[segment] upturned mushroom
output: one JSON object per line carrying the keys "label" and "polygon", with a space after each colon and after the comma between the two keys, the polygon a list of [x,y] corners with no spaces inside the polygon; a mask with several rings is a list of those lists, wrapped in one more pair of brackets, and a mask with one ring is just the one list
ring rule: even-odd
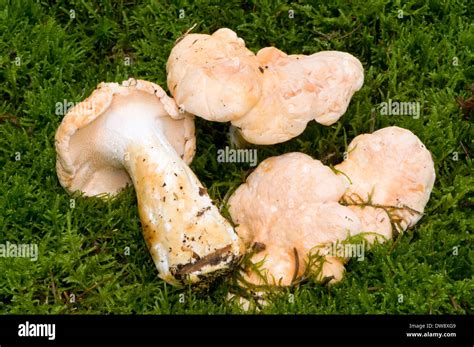
{"label": "upturned mushroom", "polygon": [[167,96],[161,87],[151,82],[131,79],[122,83],[103,83],[84,101],[72,108],[64,118],[56,133],[57,172],[60,183],[69,192],[81,191],[86,196],[102,195],[107,196],[116,194],[129,183],[133,183],[137,196],[139,212],[145,239],[161,278],[174,285],[200,282],[204,284],[220,274],[228,271],[241,257],[242,245],[231,225],[222,217],[198,179],[187,165],[192,160],[195,150],[194,122],[192,115],[179,111],[173,99]]}
{"label": "upturned mushroom", "polygon": [[245,47],[244,41],[231,30],[223,27],[211,35],[199,34],[188,34],[178,42],[172,50],[167,63],[168,87],[178,105],[187,111],[208,120],[223,122],[229,121],[238,129],[245,140],[255,144],[273,144],[286,141],[301,134],[309,121],[314,120],[323,125],[330,125],[336,122],[345,112],[352,96],[363,84],[363,68],[359,60],[347,53],[335,51],[326,51],[308,55],[288,55],[274,47],[263,48],[256,55]]}
{"label": "upturned mushroom", "polygon": [[368,245],[390,239],[394,232],[400,232],[414,225],[421,217],[433,187],[435,177],[434,164],[429,152],[417,137],[408,130],[390,126],[370,134],[360,135],[351,142],[347,159],[333,170],[303,153],[291,153],[266,159],[231,196],[228,203],[231,216],[237,227],[237,232],[249,249],[258,249],[251,257],[252,263],[261,265],[261,271],[245,268],[243,274],[246,282],[256,285],[266,284],[281,286],[290,285],[304,273],[311,257],[315,254],[319,256],[319,271],[316,275],[319,281],[329,277],[331,284],[343,278],[344,264],[348,259],[348,254],[334,254],[332,244],[342,244],[352,237],[357,235],[368,241]]}

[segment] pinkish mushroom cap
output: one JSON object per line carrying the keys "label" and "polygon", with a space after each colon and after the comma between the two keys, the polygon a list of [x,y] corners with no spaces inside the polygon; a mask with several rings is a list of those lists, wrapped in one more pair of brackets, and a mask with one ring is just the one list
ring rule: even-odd
{"label": "pinkish mushroom cap", "polygon": [[[430,153],[422,142],[409,130],[397,127],[387,127],[368,134],[358,135],[349,145],[347,159],[335,167],[350,184],[343,199],[347,204],[382,206],[388,212],[398,231],[403,231],[417,223],[422,216],[434,184],[435,178],[434,164]],[[387,230],[387,226],[383,223],[384,217],[380,217],[380,209],[371,209],[379,215],[381,229]],[[366,210],[364,220],[376,220],[376,216],[368,217]],[[389,232],[381,232],[388,236]]]}
{"label": "pinkish mushroom cap", "polygon": [[288,55],[274,47],[263,48],[255,55],[245,47],[244,41],[228,28],[217,30],[213,35],[189,34],[176,44],[171,53],[167,64],[168,86],[177,103],[187,111],[210,121],[231,121],[234,126],[238,128],[246,141],[257,144],[273,144],[286,141],[301,134],[309,121],[314,120],[324,125],[330,125],[336,122],[345,112],[352,96],[363,84],[363,68],[359,60],[347,53],[335,51],[320,52],[310,55]]}
{"label": "pinkish mushroom cap", "polygon": [[[323,257],[327,255],[324,250],[326,246],[342,241],[361,232],[361,224],[356,214],[349,208],[338,203],[348,185],[343,178],[337,175],[328,167],[302,153],[290,153],[266,159],[249,176],[246,182],[237,189],[229,200],[229,210],[233,220],[237,225],[237,232],[249,249],[255,243],[265,248],[252,257],[254,263],[264,260],[263,268],[267,284],[289,285],[307,270],[308,255],[316,252]],[[340,279],[344,270],[343,261],[328,255],[327,262],[319,278],[334,276],[333,282]],[[246,278],[250,283],[261,284],[259,274],[249,273]]]}
{"label": "pinkish mushroom cap", "polygon": [[[173,99],[167,96],[161,87],[151,82],[141,80],[129,79],[121,84],[115,83],[100,83],[97,88],[88,98],[68,111],[56,133],[57,169],[58,178],[63,187],[70,192],[81,191],[87,196],[106,194],[114,195],[131,182],[129,175],[124,167],[110,161],[119,161],[125,158],[104,158],[98,149],[107,146],[121,148],[121,138],[118,137],[108,144],[109,139],[107,130],[110,123],[106,123],[106,115],[119,111],[125,114],[124,109],[129,111],[129,116],[133,124],[133,118],[142,112],[148,112],[163,130],[167,140],[179,156],[188,164],[192,161],[195,152],[194,117],[187,113],[180,113]],[[140,129],[129,128],[131,131]]]}

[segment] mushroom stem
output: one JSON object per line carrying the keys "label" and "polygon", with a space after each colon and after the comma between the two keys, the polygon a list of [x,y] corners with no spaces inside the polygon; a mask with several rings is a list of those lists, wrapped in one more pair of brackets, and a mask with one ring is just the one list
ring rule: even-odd
{"label": "mushroom stem", "polygon": [[252,147],[253,145],[246,140],[243,136],[241,130],[240,132],[239,128],[232,125],[230,125],[229,128],[228,133],[229,141],[231,145],[232,148],[240,149]]}
{"label": "mushroom stem", "polygon": [[180,284],[200,281],[208,274],[216,275],[226,271],[238,260],[241,246],[238,237],[229,223],[222,217],[198,179],[165,139],[164,135],[157,133],[149,139],[131,142],[127,147],[124,164],[134,184],[138,200],[139,212],[145,239],[161,278],[173,284]]}

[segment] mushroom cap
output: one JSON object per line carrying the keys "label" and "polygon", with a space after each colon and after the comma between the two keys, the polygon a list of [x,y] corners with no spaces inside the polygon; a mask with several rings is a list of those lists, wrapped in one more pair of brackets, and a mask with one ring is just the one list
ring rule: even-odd
{"label": "mushroom cap", "polygon": [[[229,210],[235,223],[239,225],[239,235],[247,245],[252,245],[254,234],[257,230],[264,233],[267,226],[271,226],[282,211],[300,209],[303,202],[337,202],[343,195],[347,186],[346,182],[320,162],[303,153],[294,152],[268,158],[260,163],[256,169],[248,176],[246,182],[239,187],[232,195],[229,200]],[[249,232],[251,237],[246,237]]]}
{"label": "mushroom cap", "polygon": [[391,221],[387,213],[384,209],[370,206],[349,205],[348,208],[352,210],[359,219],[361,223],[361,231],[364,235],[365,240],[370,244],[372,244],[376,241],[382,243],[391,239],[393,235]]}
{"label": "mushroom cap", "polygon": [[[303,275],[306,269],[306,263],[310,254],[319,253],[322,257],[327,254],[329,246],[359,233],[361,229],[361,224],[357,217],[350,209],[335,202],[326,202],[324,203],[304,203],[301,208],[287,209],[273,215],[271,219],[271,224],[258,229],[250,225],[251,220],[244,224],[247,234],[247,242],[251,234],[254,242],[265,245],[265,249],[252,258],[253,263],[266,259],[262,268],[266,272],[268,284],[290,285],[293,280]],[[261,284],[258,274],[250,273],[248,279],[253,283]],[[333,275],[328,267],[324,272],[324,277]],[[239,235],[241,230],[239,225],[236,230]]]}
{"label": "mushroom cap", "polygon": [[[348,184],[322,163],[302,153],[290,153],[267,159],[261,163],[234,193],[229,200],[229,211],[234,222],[238,224],[236,231],[247,246],[257,243],[265,245],[265,249],[251,259],[259,261],[265,258],[264,266],[269,283],[287,285],[291,283],[294,277],[304,273],[307,256],[318,248],[347,238],[360,232],[361,226],[359,219],[351,209],[338,203]],[[250,273],[247,280],[259,283],[258,275]],[[320,256],[325,254],[321,248]]]}
{"label": "mushroom cap", "polygon": [[237,37],[236,33],[228,29],[224,28],[218,30],[211,35],[199,34],[188,34],[177,43],[171,52],[166,66],[168,87],[180,107],[207,120],[223,122],[232,120],[242,116],[254,106],[260,97],[261,89],[259,75],[258,64],[253,53],[245,47],[244,41]]}
{"label": "mushroom cap", "polygon": [[262,144],[270,144],[281,143],[299,135],[304,131],[309,121],[314,120],[323,125],[330,125],[336,122],[346,111],[353,94],[361,88],[364,79],[363,68],[359,60],[350,54],[344,52],[332,51],[319,52],[308,56],[304,55],[288,55],[272,46],[260,50],[256,55],[260,66],[264,67],[262,78],[262,95],[256,105],[244,116],[233,121],[233,125],[241,129],[242,135],[248,142]]}
{"label": "mushroom cap", "polygon": [[335,167],[350,184],[348,189],[344,195],[345,202],[349,204],[357,204],[370,199],[372,205],[381,205],[389,208],[393,217],[402,220],[400,225],[402,230],[414,225],[421,217],[427,203],[435,181],[434,163],[430,153],[422,142],[411,131],[393,126],[378,130],[371,134],[358,135],[349,145],[347,159]]}
{"label": "mushroom cap", "polygon": [[346,241],[348,237],[361,234],[371,244],[377,241],[381,243],[392,237],[394,224],[401,231],[413,225],[420,219],[435,181],[434,164],[430,153],[416,136],[407,130],[396,127],[389,127],[377,131],[372,134],[357,136],[349,146],[349,157],[336,167],[337,174],[319,162],[302,153],[291,153],[265,159],[229,199],[229,211],[233,220],[237,224],[236,231],[248,247],[258,243],[260,252],[253,255],[251,261],[255,263],[263,262],[260,273],[246,270],[243,277],[250,283],[259,284],[289,285],[304,272],[308,255],[320,254],[324,259],[320,273],[314,273],[319,281],[331,276],[330,284],[342,279],[348,255],[334,254],[330,246]]}
{"label": "mushroom cap", "polygon": [[128,116],[130,122],[123,125],[124,130],[137,117],[132,108],[136,107],[152,115],[161,128],[169,143],[183,160],[187,163],[191,162],[195,152],[195,141],[193,116],[184,112],[179,112],[174,100],[166,95],[165,91],[159,86],[151,82],[140,80],[130,79],[121,83],[100,83],[97,88],[88,98],[75,106],[66,114],[56,132],[55,141],[57,156],[57,175],[62,186],[70,192],[82,191],[87,197],[104,193],[114,195],[132,181],[121,163],[121,158],[110,158],[103,152],[115,153],[119,156],[120,141],[110,143],[104,134],[108,125],[104,119],[107,114],[120,108],[130,111]]}
{"label": "mushroom cap", "polygon": [[213,35],[189,34],[176,44],[167,62],[168,86],[177,103],[189,112],[211,121],[231,121],[233,125],[240,129],[246,141],[257,144],[273,144],[286,141],[302,133],[309,121],[314,119],[321,124],[330,125],[337,121],[346,110],[353,94],[361,88],[364,79],[362,66],[359,60],[347,53],[334,51],[321,52],[310,55],[288,55],[274,47],[263,48],[256,55],[246,48],[244,41],[228,28],[217,30]]}

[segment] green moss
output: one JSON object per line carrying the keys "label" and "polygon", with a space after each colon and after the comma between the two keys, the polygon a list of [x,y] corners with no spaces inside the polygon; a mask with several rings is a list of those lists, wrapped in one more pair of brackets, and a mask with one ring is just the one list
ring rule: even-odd
{"label": "green moss", "polygon": [[[472,8],[467,1],[410,1],[389,3],[385,1],[335,1],[331,3],[267,1],[236,2],[176,1],[134,5],[121,1],[0,1],[0,243],[37,243],[40,251],[38,262],[17,258],[0,258],[0,313],[240,313],[238,307],[226,302],[227,282],[221,279],[206,293],[174,289],[160,280],[143,240],[133,189],[127,188],[115,199],[108,201],[77,196],[71,209],[71,199],[58,183],[55,170],[54,133],[63,116],[55,113],[57,102],[82,100],[102,81],[120,81],[131,77],[147,79],[166,87],[165,63],[174,41],[195,23],[194,31],[209,33],[221,27],[230,27],[243,37],[252,51],[272,44],[289,53],[308,53],[332,49],[348,51],[360,59],[366,69],[364,86],[354,97],[345,115],[333,126],[325,127],[312,123],[300,137],[279,145],[258,148],[258,160],[291,151],[302,151],[329,164],[340,162],[348,142],[358,134],[391,125],[397,125],[412,130],[432,152],[436,164],[437,180],[425,215],[415,228],[391,241],[373,248],[362,262],[350,261],[345,281],[330,287],[308,282],[291,292],[283,292],[263,313],[473,313],[473,229],[472,124],[464,116],[455,99],[468,97],[474,75],[472,56],[473,40]],[[249,169],[247,164],[219,164],[216,150],[226,146],[228,125],[197,120],[198,148],[192,168],[208,188],[212,197],[220,200],[243,180]],[[389,99],[420,102],[422,115],[418,120],[407,116],[382,116],[376,111],[378,104]],[[123,64],[126,57],[131,59],[131,65]]]}

